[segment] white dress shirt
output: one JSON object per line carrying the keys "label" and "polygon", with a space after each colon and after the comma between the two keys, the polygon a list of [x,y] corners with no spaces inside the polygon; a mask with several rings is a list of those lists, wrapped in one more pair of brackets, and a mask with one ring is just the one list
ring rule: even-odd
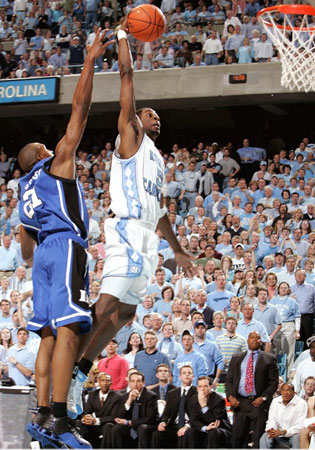
{"label": "white dress shirt", "polygon": [[286,406],[283,402],[282,396],[277,397],[272,400],[269,412],[265,430],[274,429],[281,429],[287,431],[284,437],[290,437],[295,434],[299,433],[304,426],[304,421],[307,415],[307,402],[300,398],[296,394]]}

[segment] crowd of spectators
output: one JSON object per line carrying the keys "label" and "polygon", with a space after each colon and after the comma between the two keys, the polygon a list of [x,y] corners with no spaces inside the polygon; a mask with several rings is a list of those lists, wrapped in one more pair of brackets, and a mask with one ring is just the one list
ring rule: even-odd
{"label": "crowd of spectators", "polygon": [[[129,369],[135,369],[144,375],[143,385],[157,390],[163,402],[159,404],[161,418],[166,404],[159,387],[182,387],[186,382],[191,387],[209,382],[203,377],[212,376],[211,392],[222,391],[233,355],[250,347],[253,333],[258,332],[265,351],[277,357],[282,381],[293,380],[294,389],[285,385],[280,391],[285,406],[288,398],[308,400],[315,392],[315,337],[313,341],[315,302],[315,174],[314,145],[305,137],[294,150],[283,149],[269,158],[264,148],[251,146],[247,138],[236,150],[230,142],[224,145],[214,142],[210,145],[202,142],[190,149],[173,145],[170,153],[162,153],[165,163],[165,182],[162,189],[171,225],[181,245],[192,258],[196,273],[188,279],[176,266],[173,252],[159,230],[159,261],[154,276],[149,282],[145,301],[138,306],[135,318],[123,327],[95,361],[87,387],[95,389],[95,374],[106,372],[104,384],[113,391],[128,392]],[[21,173],[15,158],[8,158],[3,149],[0,158],[0,231],[1,235],[0,258],[0,368],[2,379],[10,378],[18,385],[34,384],[35,357],[40,343],[40,337],[26,330],[27,323],[32,317],[32,270],[22,260],[19,231],[18,188]],[[103,265],[106,255],[105,248],[104,221],[111,216],[109,183],[111,172],[112,145],[108,141],[102,150],[77,151],[77,175],[83,190],[89,214],[89,250],[90,298],[91,305],[98,300]],[[90,411],[86,409],[81,422],[87,426],[94,424]],[[301,418],[299,425],[287,438],[301,431],[304,422]],[[162,367],[167,368],[167,383],[158,371]],[[263,443],[276,437],[268,432]],[[302,405],[300,418],[306,416],[306,409]],[[115,438],[116,446],[121,444],[118,433]],[[226,430],[231,433],[227,421]],[[300,355],[296,362],[297,350]]]}
{"label": "crowd of spectators", "polygon": [[[119,28],[119,18],[134,7],[144,3],[154,3],[153,0],[128,0],[126,4],[116,2],[89,0],[40,1],[36,0],[0,0],[0,78],[18,78],[76,74],[81,72],[86,54],[95,37],[95,30],[98,26],[114,31]],[[266,7],[281,4],[284,0],[247,0],[200,0],[196,2],[168,0],[162,0],[161,7],[167,19],[167,25],[163,34],[158,40],[148,43],[139,42],[132,35],[128,37],[134,62],[134,70],[152,70],[179,67],[242,63],[280,61],[278,53],[264,32],[256,16],[259,10]],[[118,72],[117,47],[113,45],[106,49],[105,54],[97,61],[96,70],[100,72]],[[281,14],[277,14],[275,20],[280,26],[284,18]],[[292,16],[292,20],[297,26],[300,16]],[[308,40],[308,32],[303,32],[302,41]],[[296,47],[301,47],[301,42],[296,42]]]}

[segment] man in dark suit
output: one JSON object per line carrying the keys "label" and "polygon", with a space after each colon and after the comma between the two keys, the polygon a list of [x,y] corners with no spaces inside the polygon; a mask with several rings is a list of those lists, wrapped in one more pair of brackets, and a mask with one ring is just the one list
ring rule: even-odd
{"label": "man in dark suit", "polygon": [[[94,448],[100,447],[100,436],[103,435],[103,429],[106,424],[113,424],[118,411],[118,408],[120,400],[120,396],[110,389],[112,381],[110,375],[101,372],[98,376],[98,382],[100,389],[90,392],[85,407],[82,419],[81,421],[84,425],[83,431],[86,439],[91,443]],[[105,447],[107,443],[103,442],[101,448]]]}
{"label": "man in dark suit", "polygon": [[188,429],[187,425],[189,420],[186,411],[186,406],[193,395],[197,392],[196,387],[192,386],[194,375],[192,367],[188,365],[184,365],[180,370],[181,387],[168,391],[166,398],[166,405],[157,430],[152,433],[151,447],[156,449],[163,448],[183,448],[183,440],[182,438]]}
{"label": "man in dark suit", "polygon": [[[151,389],[152,392],[156,393],[157,397],[158,413],[159,417],[161,417],[164,411],[166,402],[166,396],[169,391],[176,388],[176,386],[170,383],[171,371],[170,367],[166,364],[162,363],[157,366],[156,376],[159,381],[158,385]],[[152,427],[151,431],[154,431],[157,427],[157,425]]]}
{"label": "man in dark suit", "polygon": [[151,436],[148,430],[148,426],[156,424],[158,415],[156,394],[146,389],[144,375],[139,372],[130,374],[129,384],[131,389],[129,393],[124,394],[121,398],[117,415],[115,419],[115,424],[111,431],[112,444],[113,448],[148,448]]}
{"label": "man in dark suit", "polygon": [[222,396],[213,391],[211,385],[211,379],[205,375],[198,378],[197,387],[198,394],[193,396],[187,404],[187,412],[190,419],[190,427],[186,432],[183,438],[185,448],[229,448],[232,434],[232,427],[227,415],[225,400]]}
{"label": "man in dark suit", "polygon": [[151,391],[156,393],[157,395],[157,399],[160,400],[165,400],[166,398],[167,393],[171,390],[176,388],[176,386],[170,383],[171,371],[170,367],[166,364],[162,363],[157,366],[156,375],[157,379],[158,377],[159,382],[155,387],[151,389]]}
{"label": "man in dark suit", "polygon": [[262,344],[260,334],[254,330],[248,337],[248,351],[234,354],[230,363],[226,379],[226,396],[230,402],[234,412],[234,416],[232,432],[232,443],[234,448],[247,448],[248,443],[252,441],[254,449],[259,447],[259,440],[264,431],[268,415],[269,408],[273,395],[276,391],[278,385],[279,373],[275,356],[270,353],[259,350]]}

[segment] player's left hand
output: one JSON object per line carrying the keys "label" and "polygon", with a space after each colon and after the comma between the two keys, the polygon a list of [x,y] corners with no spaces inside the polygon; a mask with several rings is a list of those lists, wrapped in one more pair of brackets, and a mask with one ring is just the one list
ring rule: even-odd
{"label": "player's left hand", "polygon": [[183,251],[181,251],[175,253],[175,257],[177,265],[181,268],[182,268],[184,272],[186,277],[191,278],[195,275],[195,270],[190,257],[188,254]]}
{"label": "player's left hand", "polygon": [[127,20],[128,16],[125,16],[121,24],[121,25],[120,29],[124,31],[128,34],[129,33]]}
{"label": "player's left hand", "polygon": [[102,32],[100,27],[97,32],[93,43],[88,52],[88,56],[94,59],[94,60],[98,58],[104,54],[106,48],[110,45],[115,44],[115,40],[110,38],[114,37],[114,33],[113,32],[109,35],[106,37],[109,39],[104,45],[103,40],[104,39],[109,30],[107,29],[103,30]]}

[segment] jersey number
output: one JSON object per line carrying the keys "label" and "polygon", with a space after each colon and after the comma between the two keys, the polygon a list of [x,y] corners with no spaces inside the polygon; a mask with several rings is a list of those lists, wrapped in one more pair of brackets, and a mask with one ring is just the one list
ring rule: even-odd
{"label": "jersey number", "polygon": [[33,217],[34,213],[34,209],[42,204],[42,202],[38,197],[36,193],[35,188],[34,188],[27,190],[23,195],[24,206],[23,208],[25,213],[27,217],[31,219]]}

